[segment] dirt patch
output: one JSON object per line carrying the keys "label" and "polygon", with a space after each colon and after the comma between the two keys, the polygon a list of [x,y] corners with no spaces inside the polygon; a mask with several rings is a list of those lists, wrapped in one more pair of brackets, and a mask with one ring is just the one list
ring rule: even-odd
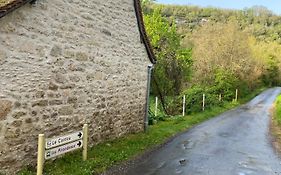
{"label": "dirt patch", "polygon": [[281,127],[278,123],[276,119],[276,105],[274,104],[270,110],[271,116],[270,131],[272,139],[272,144],[275,150],[278,154],[280,157],[281,155]]}

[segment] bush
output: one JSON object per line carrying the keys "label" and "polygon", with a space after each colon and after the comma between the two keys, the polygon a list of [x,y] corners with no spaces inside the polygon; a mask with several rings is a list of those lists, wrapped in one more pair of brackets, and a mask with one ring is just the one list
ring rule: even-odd
{"label": "bush", "polygon": [[207,109],[216,106],[220,106],[223,104],[223,100],[221,101],[219,101],[219,94],[216,93],[216,89],[213,87],[209,88],[209,89],[207,88],[196,86],[193,87],[183,92],[183,95],[186,95],[186,113],[189,114],[202,111],[203,98],[203,94],[205,94],[205,109]]}

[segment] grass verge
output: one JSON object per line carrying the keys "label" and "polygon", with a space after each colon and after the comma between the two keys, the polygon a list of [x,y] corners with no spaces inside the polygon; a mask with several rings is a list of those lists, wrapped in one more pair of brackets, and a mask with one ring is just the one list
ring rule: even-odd
{"label": "grass verge", "polygon": [[272,113],[271,128],[271,133],[273,137],[273,145],[275,149],[276,149],[279,154],[281,154],[281,95],[279,96],[278,96],[274,104],[272,109]]}
{"label": "grass verge", "polygon": [[[146,151],[155,147],[163,143],[168,139],[180,132],[187,130],[193,126],[211,118],[219,114],[235,107],[247,101],[259,93],[264,89],[259,89],[243,99],[238,103],[226,103],[221,107],[216,107],[201,113],[194,114],[194,115],[185,117],[177,116],[170,118],[166,121],[160,122],[150,127],[148,133],[141,133],[128,135],[125,137],[110,141],[97,145],[91,148],[88,153],[89,159],[83,163],[80,151],[65,155],[65,156],[54,161],[47,161],[44,168],[44,174],[49,175],[87,175],[100,174],[112,166],[133,158],[142,154]],[[20,175],[31,175],[35,174],[35,169],[31,167],[27,167],[18,173]]]}

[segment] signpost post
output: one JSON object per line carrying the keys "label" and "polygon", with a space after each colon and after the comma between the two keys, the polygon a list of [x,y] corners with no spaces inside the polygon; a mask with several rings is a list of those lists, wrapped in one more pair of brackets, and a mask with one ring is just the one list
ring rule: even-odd
{"label": "signpost post", "polygon": [[83,146],[83,154],[82,152],[83,156],[83,161],[87,160],[87,152],[88,138],[88,124],[85,124],[83,127],[83,136],[84,134],[83,141],[84,145]]}
{"label": "signpost post", "polygon": [[38,148],[37,163],[37,175],[42,175],[43,173],[44,160],[45,148],[44,149],[45,141],[45,135],[43,134],[39,134],[38,141]]}
{"label": "signpost post", "polygon": [[88,136],[88,124],[84,124],[83,129],[83,131],[78,131],[73,133],[58,137],[54,138],[45,139],[45,135],[43,134],[39,134],[38,141],[38,148],[37,167],[37,175],[42,175],[43,171],[44,161],[72,151],[76,150],[80,148],[83,148],[83,160],[84,162],[87,158],[87,154]]}

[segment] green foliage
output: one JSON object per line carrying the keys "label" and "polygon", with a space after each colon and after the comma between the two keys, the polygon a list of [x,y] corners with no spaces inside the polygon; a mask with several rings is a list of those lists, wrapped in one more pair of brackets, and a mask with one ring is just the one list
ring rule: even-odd
{"label": "green foliage", "polygon": [[187,114],[202,112],[203,96],[204,93],[205,95],[205,109],[209,109],[213,107],[220,106],[223,104],[223,101],[219,101],[219,94],[218,94],[214,91],[214,87],[209,88],[201,86],[193,86],[193,87],[188,89],[183,92],[184,95],[186,95],[186,110]]}
{"label": "green foliage", "polygon": [[236,88],[239,83],[236,77],[228,70],[220,68],[218,68],[215,73],[215,85],[213,88],[213,93],[216,94],[221,94],[223,99],[226,100],[232,100],[235,94],[234,91],[235,93]]}
{"label": "green foliage", "polygon": [[175,96],[179,94],[182,88],[182,84],[188,80],[189,76],[190,70],[192,62],[191,55],[191,49],[186,49],[181,47],[180,43],[181,39],[177,33],[177,29],[175,24],[173,20],[169,20],[161,16],[161,8],[157,8],[150,14],[144,15],[144,19],[148,36],[150,37],[150,40],[157,58],[157,64],[154,70],[154,77],[158,84],[158,86],[154,83],[152,87],[153,93],[157,95],[159,90],[160,90],[163,96]]}
{"label": "green foliage", "polygon": [[281,127],[281,95],[279,96],[278,96],[275,103],[276,107],[274,108],[276,108],[275,113],[275,119],[280,127]]}
{"label": "green foliage", "polygon": [[271,55],[268,60],[268,62],[266,68],[266,72],[263,73],[263,75],[262,79],[264,84],[271,87],[273,86],[277,86],[281,84],[280,79],[279,80],[280,73],[278,64],[279,64],[278,60],[273,56]]}
{"label": "green foliage", "polygon": [[[279,43],[281,43],[281,18],[262,6],[257,6],[242,10],[226,10],[215,8],[202,8],[194,6],[184,6],[162,5],[151,2],[145,4],[145,22],[147,31],[158,60],[157,64],[154,71],[154,83],[152,86],[152,94],[159,96],[160,91],[164,101],[165,110],[169,114],[177,114],[181,112],[182,93],[187,95],[187,107],[188,113],[198,112],[202,110],[202,94],[206,93],[206,108],[220,105],[226,101],[232,101],[235,97],[235,90],[239,89],[239,96],[244,96],[256,89],[262,86],[275,86],[281,84],[281,47]],[[220,93],[223,102],[218,101]]]}
{"label": "green foliage", "polygon": [[166,121],[168,117],[168,116],[163,113],[159,113],[156,117],[155,113],[153,113],[150,109],[149,111],[149,125],[153,125],[159,122],[160,121]]}

